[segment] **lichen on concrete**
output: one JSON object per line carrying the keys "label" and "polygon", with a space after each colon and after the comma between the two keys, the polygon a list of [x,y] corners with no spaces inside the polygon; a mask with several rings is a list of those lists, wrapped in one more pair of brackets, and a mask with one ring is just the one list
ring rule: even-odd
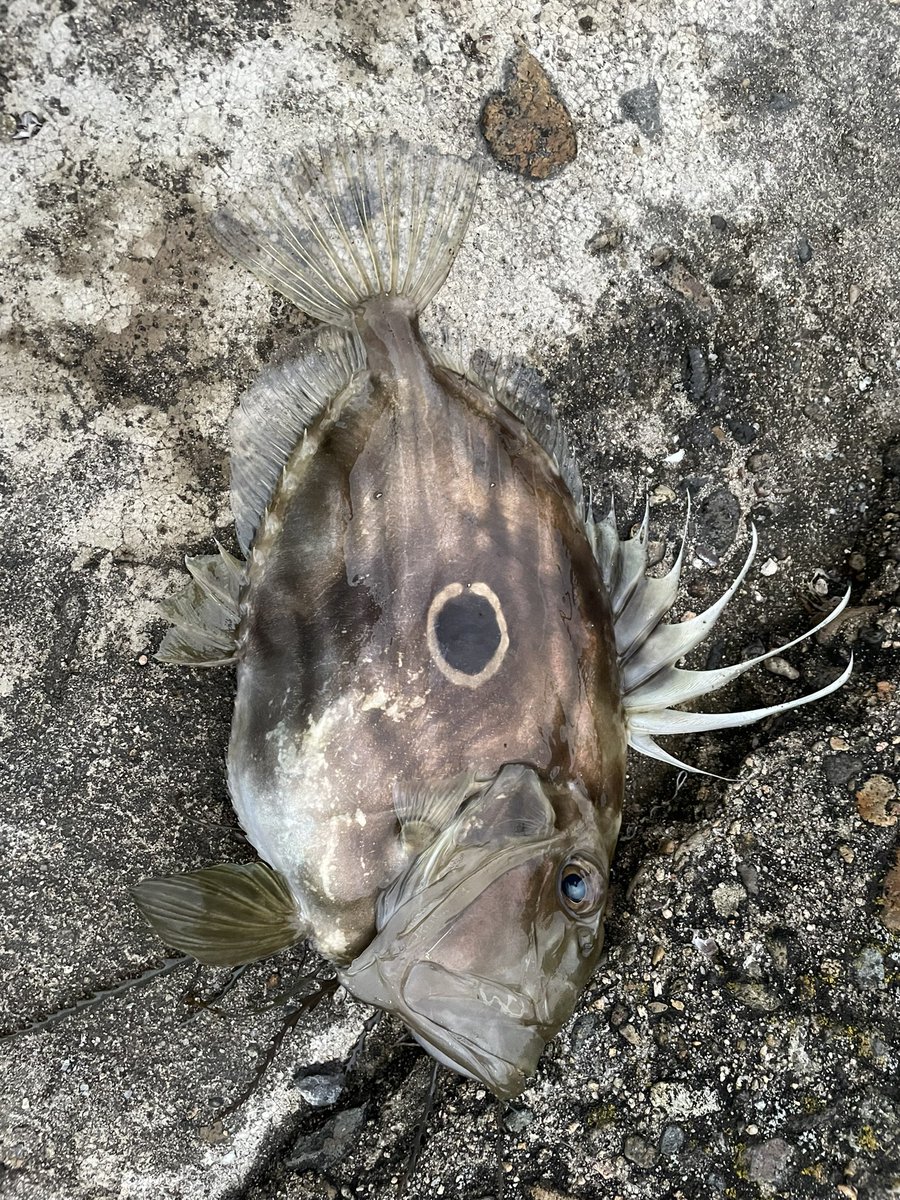
{"label": "lichen on concrete", "polygon": [[[634,763],[603,966],[527,1092],[502,1117],[477,1085],[442,1075],[407,1195],[496,1196],[498,1170],[508,1197],[889,1197],[899,1190],[900,948],[895,920],[897,831],[900,539],[896,246],[900,242],[896,6],[871,0],[591,5],[396,0],[392,2],[11,2],[2,43],[0,465],[3,642],[0,660],[1,1023],[11,1030],[159,963],[161,951],[131,905],[127,887],[141,877],[249,854],[235,839],[222,770],[234,683],[228,672],[180,673],[152,661],[163,628],[155,605],[182,585],[182,556],[233,543],[227,497],[227,422],[237,398],[265,360],[291,343],[306,320],[222,256],[206,229],[211,209],[282,168],[292,150],[344,132],[403,135],[463,154],[482,150],[478,120],[515,44],[528,46],[577,131],[576,158],[543,183],[486,164],[470,237],[424,328],[462,332],[472,346],[523,357],[547,377],[597,503],[613,490],[626,523],[650,496],[655,557],[674,549],[690,489],[695,514],[681,612],[700,610],[730,582],[755,521],[761,555],[708,654],[710,666],[793,637],[852,584],[851,615],[774,671],[756,670],[721,702],[754,707],[824,684],[856,653],[853,679],[826,702],[764,726],[684,742],[679,752],[734,784]],[[224,981],[179,971],[0,1048],[0,1192],[29,1200],[393,1196],[410,1160],[432,1065],[387,1021],[375,1028],[354,1067],[336,1081],[369,1013],[341,995],[297,1026],[248,1102],[224,1118],[281,1023],[273,998],[310,964],[290,954],[252,968],[219,1006],[198,1010],[183,995]]]}

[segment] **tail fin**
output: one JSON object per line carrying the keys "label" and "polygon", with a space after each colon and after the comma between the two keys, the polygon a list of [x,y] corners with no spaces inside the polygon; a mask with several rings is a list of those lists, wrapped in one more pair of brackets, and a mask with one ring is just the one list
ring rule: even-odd
{"label": "tail fin", "polygon": [[266,199],[245,202],[239,213],[220,212],[212,217],[213,228],[221,243],[235,258],[314,318],[346,328],[353,326],[352,313],[368,298],[380,295],[407,297],[417,312],[425,307],[444,283],[465,233],[477,189],[478,171],[476,163],[411,146],[398,137],[373,145],[341,144],[324,152],[318,165],[304,156],[297,159],[294,172]]}

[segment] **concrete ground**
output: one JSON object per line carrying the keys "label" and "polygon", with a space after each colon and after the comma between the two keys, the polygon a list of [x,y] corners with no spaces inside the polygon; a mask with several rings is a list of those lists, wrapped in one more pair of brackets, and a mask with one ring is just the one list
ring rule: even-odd
{"label": "concrete ground", "polygon": [[[127,891],[140,877],[248,855],[236,841],[222,773],[233,687],[231,673],[166,670],[151,659],[164,629],[155,605],[182,585],[182,557],[232,540],[227,492],[227,421],[241,390],[304,321],[220,253],[205,226],[214,206],[277,171],[289,152],[343,132],[393,133],[467,154],[482,147],[480,112],[493,94],[483,189],[467,244],[424,326],[463,332],[472,346],[523,356],[549,380],[589,483],[632,520],[649,490],[656,539],[672,550],[691,488],[695,517],[682,611],[706,605],[733,577],[755,520],[761,553],[710,654],[717,662],[789,639],[851,583],[851,619],[731,690],[729,706],[770,703],[827,681],[856,653],[852,681],[827,701],[759,728],[690,740],[680,753],[738,782],[729,784],[634,763],[603,966],[523,1098],[501,1113],[476,1085],[442,1074],[406,1195],[488,1197],[566,1198],[885,1197],[900,1195],[900,865],[898,861],[900,506],[896,253],[900,234],[899,6],[889,0],[605,3],[385,2],[13,0],[2,16],[0,479],[3,639],[0,648],[1,1025],[13,1031],[163,962]],[[385,1021],[342,1075],[368,1012],[339,995],[302,1020],[249,1100],[225,1118],[281,1024],[283,1009],[264,1006],[310,964],[287,954],[250,970],[214,1010],[189,1005],[184,994],[212,990],[224,974],[183,969],[0,1047],[0,1194],[25,1200],[394,1197],[411,1158],[431,1075],[430,1062]]]}

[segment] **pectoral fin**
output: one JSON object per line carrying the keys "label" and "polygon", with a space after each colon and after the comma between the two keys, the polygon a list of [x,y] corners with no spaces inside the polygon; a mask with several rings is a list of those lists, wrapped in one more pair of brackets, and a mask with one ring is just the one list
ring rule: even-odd
{"label": "pectoral fin", "polygon": [[257,862],[249,864],[223,864],[193,872],[142,881],[132,889],[137,905],[164,942],[211,966],[234,966],[269,956],[289,947],[304,936],[303,925],[289,886],[282,875],[265,864]]}
{"label": "pectoral fin", "polygon": [[480,791],[483,786],[474,770],[468,770],[446,780],[428,780],[411,783],[396,781],[393,786],[393,796],[394,808],[401,825],[403,843],[409,849],[417,852],[432,841],[438,832],[446,828],[466,799]]}

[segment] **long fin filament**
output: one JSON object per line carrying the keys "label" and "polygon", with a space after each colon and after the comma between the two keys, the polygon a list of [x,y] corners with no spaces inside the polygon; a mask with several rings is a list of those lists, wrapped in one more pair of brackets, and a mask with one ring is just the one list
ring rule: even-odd
{"label": "long fin filament", "polygon": [[851,675],[853,660],[835,680],[813,693],[772,706],[733,713],[698,713],[681,711],[673,707],[716,691],[757,665],[809,639],[839,615],[849,602],[849,590],[837,607],[811,629],[780,646],[744,662],[716,670],[694,671],[675,666],[676,662],[706,639],[751,568],[759,544],[755,528],[751,527],[751,546],[740,572],[718,601],[696,617],[670,625],[662,621],[675,602],[685,550],[687,525],[675,563],[665,577],[646,577],[648,508],[633,538],[619,540],[613,506],[599,523],[588,517],[587,528],[611,601],[619,663],[622,673],[623,697],[629,746],[638,752],[683,770],[707,774],[674,757],[654,740],[657,735],[695,733],[747,725],[818,700],[841,687]]}

